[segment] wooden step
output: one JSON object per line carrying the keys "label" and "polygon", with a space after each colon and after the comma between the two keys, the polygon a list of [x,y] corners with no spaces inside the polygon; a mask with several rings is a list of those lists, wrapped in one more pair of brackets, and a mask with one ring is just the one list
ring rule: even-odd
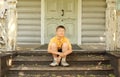
{"label": "wooden step", "polygon": [[9,70],[8,75],[5,77],[110,77],[110,75],[114,75],[113,69],[110,63],[110,62],[109,58],[105,55],[107,53],[104,51],[92,51],[74,50],[74,52],[67,57],[67,62],[71,65],[68,67],[57,66],[55,67],[50,67],[49,65],[52,61],[53,59],[51,54],[48,54],[46,50],[41,50],[39,51],[21,51],[14,52],[13,60],[12,61],[12,65]]}
{"label": "wooden step", "polygon": [[11,74],[7,77],[116,77],[112,74],[106,75],[96,75],[90,74],[92,75],[88,75],[74,74],[64,74],[60,75],[60,73],[54,74],[55,73],[51,74],[47,73],[39,74],[34,74],[36,75],[30,74],[25,74],[25,75],[22,73],[20,73],[21,75],[12,74],[11,76]]}
{"label": "wooden step", "polygon": [[[93,51],[89,52],[79,51],[75,51],[67,57],[67,61],[71,64],[75,64],[79,65],[81,64],[82,66],[82,64],[86,65],[91,64],[96,65],[105,64],[109,64],[109,58],[106,56],[105,56],[104,52],[91,52]],[[16,55],[13,59],[13,65],[22,65],[20,64],[29,65],[40,64],[45,65],[43,64],[48,64],[53,61],[53,58],[51,54],[49,54],[45,51],[40,51],[42,52],[38,51],[31,51],[29,52],[17,52],[17,57]]]}
{"label": "wooden step", "polygon": [[[25,56],[39,56],[48,54],[49,56],[50,54],[47,53],[49,52],[46,50],[32,50],[34,51],[27,50],[29,51],[25,50],[27,51],[15,51],[16,53],[16,55]],[[89,55],[93,54],[96,55],[94,54],[98,55],[102,54],[102,55],[106,53],[106,51],[93,51],[79,50],[73,50],[72,56],[73,55],[79,54],[80,55],[81,54],[82,55],[86,54],[84,55],[88,54]]]}
{"label": "wooden step", "polygon": [[[69,55],[67,58],[67,61],[106,61],[110,59],[106,56],[102,55],[75,55],[77,56],[73,55]],[[14,58],[13,57],[13,61],[52,61],[53,59],[52,55],[49,55],[45,54],[47,55],[35,56],[19,56],[19,55]]]}
{"label": "wooden step", "polygon": [[[43,74],[46,75],[46,73],[48,73],[47,75],[49,74],[50,75],[56,74],[57,75],[63,75],[67,74],[76,76],[75,75],[75,74],[77,75],[106,75],[106,77],[110,74],[113,74],[113,68],[111,66],[103,65],[98,66],[90,65],[86,65],[88,66],[84,65],[78,66],[72,65],[69,67],[65,67],[59,66],[55,67],[51,67],[48,65],[42,65],[26,66],[23,65],[19,66],[14,66],[11,68],[10,68],[9,72],[9,76],[11,75],[15,75],[12,77],[16,76],[14,77],[18,77],[22,74],[21,73],[24,75],[30,75],[28,74],[35,75],[39,75]],[[40,76],[43,77],[48,77],[50,76]],[[35,77],[34,75],[33,77]],[[97,76],[93,76],[95,77]]]}
{"label": "wooden step", "polygon": [[[94,65],[103,65],[101,64],[109,65],[110,62],[105,62],[107,61],[103,62],[79,62],[75,61],[73,62],[69,61],[71,62],[67,61],[70,65],[74,65],[78,66],[83,65],[91,65],[89,64]],[[25,62],[14,62],[13,65],[19,65],[17,66],[22,65],[48,65],[53,61],[43,62],[31,62],[25,61],[27,62],[23,61]]]}
{"label": "wooden step", "polygon": [[80,71],[84,70],[82,71],[87,70],[91,70],[95,71],[100,70],[98,71],[104,70],[102,71],[109,70],[113,70],[111,66],[112,65],[95,65],[97,66],[93,65],[86,65],[88,66],[84,65],[75,66],[77,65],[71,65],[68,67],[57,66],[55,67],[51,67],[48,65],[25,65],[17,66],[13,65],[10,69],[10,71],[20,71],[18,70],[23,71],[31,71],[29,70],[34,71]]}
{"label": "wooden step", "polygon": [[[43,50],[35,51],[27,50],[25,51],[7,51],[4,53],[9,54],[7,53],[12,54],[13,54],[17,56],[38,56],[47,55],[51,55],[46,51],[48,50]],[[103,51],[101,51],[97,50],[99,51],[95,51],[81,50],[73,50],[72,54],[69,55],[74,55],[72,56],[77,55],[89,55],[87,56],[92,55],[106,55],[106,51],[101,50]]]}
{"label": "wooden step", "polygon": [[[82,64],[80,65],[85,64],[83,65],[91,64],[96,65],[105,64],[109,64],[109,58],[107,56],[99,55],[101,56],[91,55],[82,55],[84,56],[80,55],[78,55],[74,56],[72,55],[67,57],[67,61],[71,64],[75,64],[79,65]],[[43,64],[48,64],[53,61],[53,60],[52,56],[48,56],[44,55],[42,56],[18,56],[13,59],[13,65],[22,65],[20,64],[28,65],[41,64],[45,65]]]}

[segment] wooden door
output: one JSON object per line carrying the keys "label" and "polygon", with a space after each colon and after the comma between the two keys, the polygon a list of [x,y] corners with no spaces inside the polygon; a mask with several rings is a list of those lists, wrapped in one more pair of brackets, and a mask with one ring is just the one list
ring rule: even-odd
{"label": "wooden door", "polygon": [[77,0],[45,0],[45,31],[44,29],[45,33],[44,31],[45,35],[45,43],[48,43],[50,39],[54,36],[55,36],[55,31],[57,26],[60,25],[64,25],[66,29],[66,35],[74,45],[75,44],[77,43]]}

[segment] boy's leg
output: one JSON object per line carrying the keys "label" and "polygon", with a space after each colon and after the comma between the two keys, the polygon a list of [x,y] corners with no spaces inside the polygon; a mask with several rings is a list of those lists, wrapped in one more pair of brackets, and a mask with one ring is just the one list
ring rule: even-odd
{"label": "boy's leg", "polygon": [[[53,66],[57,66],[58,64],[57,59],[57,55],[53,54],[52,53],[54,61],[49,65]],[[51,46],[51,50],[55,52],[58,52],[57,45],[56,43],[52,43]]]}
{"label": "boy's leg", "polygon": [[[66,52],[69,48],[68,44],[67,43],[63,43],[62,48],[62,52]],[[65,66],[69,66],[69,65],[66,61],[66,56],[64,57],[62,57],[61,65]]]}

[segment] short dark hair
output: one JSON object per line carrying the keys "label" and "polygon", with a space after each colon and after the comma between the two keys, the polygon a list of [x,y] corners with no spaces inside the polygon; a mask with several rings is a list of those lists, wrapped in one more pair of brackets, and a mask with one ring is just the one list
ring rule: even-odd
{"label": "short dark hair", "polygon": [[62,25],[60,25],[56,27],[56,31],[60,28],[64,29],[65,30],[66,30],[64,26]]}

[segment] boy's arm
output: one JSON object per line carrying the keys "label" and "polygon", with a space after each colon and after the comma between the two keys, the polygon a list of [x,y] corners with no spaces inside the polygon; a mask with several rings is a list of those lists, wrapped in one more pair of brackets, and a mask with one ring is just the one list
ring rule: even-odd
{"label": "boy's arm", "polygon": [[71,48],[66,51],[59,54],[61,55],[59,56],[64,57],[72,53],[72,48]]}
{"label": "boy's arm", "polygon": [[72,48],[70,48],[62,54],[66,55],[64,56],[66,56],[72,53]]}

